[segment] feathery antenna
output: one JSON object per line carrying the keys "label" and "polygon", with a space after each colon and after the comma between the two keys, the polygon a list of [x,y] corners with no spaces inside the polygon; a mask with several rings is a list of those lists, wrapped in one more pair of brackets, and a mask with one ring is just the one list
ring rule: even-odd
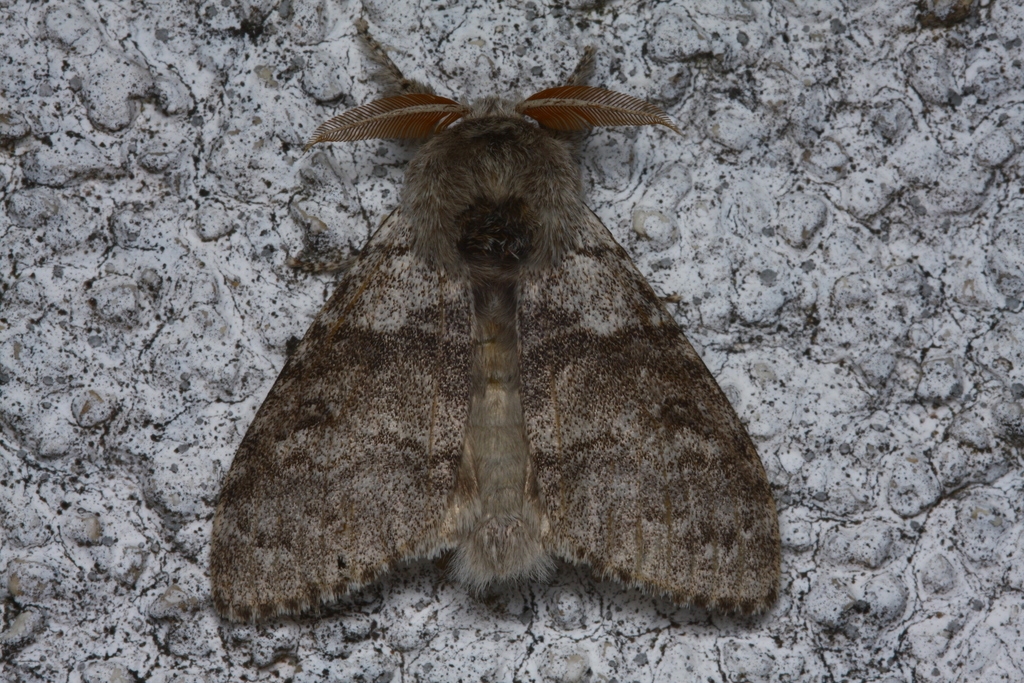
{"label": "feathery antenna", "polygon": [[682,134],[665,112],[656,106],[632,96],[587,86],[572,85],[547,89],[536,94],[519,103],[516,107],[517,112],[535,119],[545,127],[557,130],[585,130],[597,126],[642,125],[664,125],[677,133]]}
{"label": "feathery antenna", "polygon": [[424,137],[444,129],[469,112],[469,108],[455,101],[435,95],[423,93],[413,93],[378,100],[352,109],[330,119],[319,126],[306,146],[306,150],[319,142],[385,138],[411,138]]}

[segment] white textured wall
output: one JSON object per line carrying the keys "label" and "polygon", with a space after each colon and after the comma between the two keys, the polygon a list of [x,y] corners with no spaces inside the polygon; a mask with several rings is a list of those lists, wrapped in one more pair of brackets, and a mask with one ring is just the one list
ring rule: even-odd
{"label": "white textured wall", "polygon": [[[633,3],[518,3],[263,1],[0,2],[0,517],[1,679],[5,681],[182,681],[293,680],[936,681],[1024,680],[1024,477],[1024,197],[1019,150],[1024,143],[1024,9],[1007,0],[982,0],[960,24],[925,28],[916,2],[891,0]],[[355,45],[353,19],[363,15],[402,68],[456,99],[531,93],[560,83],[585,43],[599,47],[598,85],[653,100],[674,115],[686,137],[651,128],[596,131],[585,148],[584,174],[591,204],[659,291],[678,298],[673,310],[738,409],[758,445],[779,502],[784,543],[782,599],[758,620],[737,620],[673,607],[564,566],[554,581],[472,597],[431,562],[408,567],[322,616],[251,628],[222,623],[210,606],[206,567],[213,504],[238,442],[286,356],[332,288],[331,275],[307,275],[285,266],[288,253],[336,257],[361,244],[396,200],[411,145],[387,141],[338,144],[304,155],[301,144],[323,119],[380,93]]]}

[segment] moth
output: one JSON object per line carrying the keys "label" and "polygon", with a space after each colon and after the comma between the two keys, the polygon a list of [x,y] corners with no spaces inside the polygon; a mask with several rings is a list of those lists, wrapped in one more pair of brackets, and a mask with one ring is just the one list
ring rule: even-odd
{"label": "moth", "polygon": [[211,573],[216,610],[231,620],[254,620],[303,612],[364,586],[400,561],[448,554],[455,577],[474,588],[500,581],[544,579],[557,559],[590,565],[597,575],[677,601],[723,611],[754,613],[768,609],[776,598],[780,571],[780,535],[769,483],[752,441],[715,380],[630,258],[584,202],[576,148],[580,132],[595,126],[658,124],[677,130],[663,110],[636,98],[584,85],[594,60],[589,50],[566,86],[548,89],[517,103],[491,97],[469,106],[436,95],[428,86],[406,79],[361,24],[360,30],[397,94],[350,110],[320,126],[310,142],[409,137],[427,138],[409,164],[399,204],[369,240],[290,357],[243,439],[224,483],[213,526]]}

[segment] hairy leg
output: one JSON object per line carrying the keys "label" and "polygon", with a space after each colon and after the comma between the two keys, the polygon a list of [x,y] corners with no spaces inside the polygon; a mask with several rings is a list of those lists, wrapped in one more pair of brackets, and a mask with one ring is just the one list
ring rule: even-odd
{"label": "hairy leg", "polygon": [[423,93],[434,94],[433,88],[428,85],[415,80],[405,78],[401,71],[390,58],[382,45],[370,35],[368,24],[364,19],[358,18],[355,23],[358,35],[362,39],[366,55],[380,67],[377,76],[383,80],[388,91],[388,95],[400,95],[416,93]]}
{"label": "hairy leg", "polygon": [[588,85],[590,80],[594,73],[596,62],[596,49],[592,46],[586,46],[583,51],[580,60],[568,80],[567,85],[577,86]]}

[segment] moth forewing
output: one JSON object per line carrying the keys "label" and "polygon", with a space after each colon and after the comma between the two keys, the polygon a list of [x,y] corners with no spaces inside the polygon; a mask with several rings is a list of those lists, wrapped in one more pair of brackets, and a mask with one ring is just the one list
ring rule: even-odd
{"label": "moth forewing", "polygon": [[461,456],[469,371],[469,300],[465,289],[426,265],[410,251],[411,227],[400,211],[395,211],[370,240],[290,357],[243,439],[224,484],[214,522],[211,563],[214,604],[223,615],[236,620],[262,619],[308,610],[372,581],[391,564],[411,556],[435,554],[443,543],[441,526]]}
{"label": "moth forewing", "polygon": [[745,430],[713,378],[623,249],[585,205],[572,140],[559,132],[603,125],[673,125],[664,112],[636,98],[577,85],[545,91],[516,105],[493,98],[469,107],[427,93],[367,104],[324,125],[312,141],[391,135],[431,135],[410,163],[398,208],[371,239],[287,363],[248,431],[226,479],[214,523],[211,569],[215,605],[229,619],[252,619],[302,611],[364,585],[401,560],[453,551],[455,576],[475,588],[497,581],[544,578],[555,559],[591,564],[599,574],[676,600],[728,611],[761,612],[775,600],[779,576],[779,538],[776,513],[765,471]]}

